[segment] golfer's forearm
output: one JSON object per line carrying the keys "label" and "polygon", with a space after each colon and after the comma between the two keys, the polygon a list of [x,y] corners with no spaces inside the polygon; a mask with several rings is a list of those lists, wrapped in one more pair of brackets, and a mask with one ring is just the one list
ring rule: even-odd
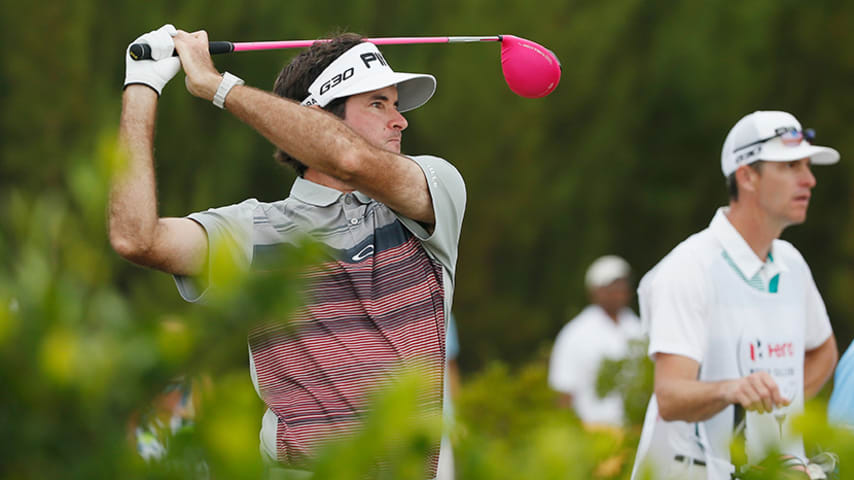
{"label": "golfer's forearm", "polygon": [[157,94],[147,86],[131,85],[124,91],[119,136],[122,162],[113,176],[109,207],[109,232],[112,246],[120,255],[130,258],[150,248],[158,221],[156,191],[153,162],[153,149],[154,127],[156,112]]}
{"label": "golfer's forearm", "polygon": [[818,394],[832,374],[838,360],[838,353],[835,338],[831,335],[822,345],[815,349],[805,352],[804,373],[804,392],[807,399],[811,398]]}
{"label": "golfer's forearm", "polygon": [[727,382],[704,382],[693,380],[672,379],[665,382],[657,382],[655,388],[656,396],[661,417],[667,421],[682,421],[691,422],[702,421],[712,417],[732,403],[726,399]]}
{"label": "golfer's forearm", "polygon": [[232,89],[225,101],[225,107],[241,120],[255,129],[274,144],[310,168],[331,176],[385,204],[402,215],[431,226],[435,220],[431,198],[424,174],[416,163],[397,154],[374,146],[334,115],[316,108],[301,106],[297,103],[254,88],[241,86]]}
{"label": "golfer's forearm", "polygon": [[243,86],[233,88],[226,99],[225,107],[241,120],[253,128],[275,145],[306,165],[343,181],[350,182],[359,168],[360,159],[379,152],[343,123],[332,115],[319,109],[303,107],[296,103],[257,89]]}

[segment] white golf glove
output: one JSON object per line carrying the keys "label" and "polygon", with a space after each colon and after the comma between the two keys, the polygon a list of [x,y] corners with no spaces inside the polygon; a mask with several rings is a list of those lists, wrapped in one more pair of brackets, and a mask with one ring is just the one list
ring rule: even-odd
{"label": "white golf glove", "polygon": [[152,31],[137,38],[133,43],[147,43],[151,48],[151,60],[133,60],[129,53],[129,45],[125,53],[126,61],[126,74],[124,84],[125,88],[131,84],[144,84],[154,89],[159,95],[168,81],[172,79],[180,69],[180,59],[176,56],[172,56],[174,49],[174,43],[172,38],[177,32],[174,26],[168,23],[157,30]]}

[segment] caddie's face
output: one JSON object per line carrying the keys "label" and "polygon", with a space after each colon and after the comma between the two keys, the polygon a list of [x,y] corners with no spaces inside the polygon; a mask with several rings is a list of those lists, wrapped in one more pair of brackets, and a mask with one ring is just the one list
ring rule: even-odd
{"label": "caddie's face", "polygon": [[783,227],[803,223],[806,218],[812,188],[816,185],[816,180],[811,171],[810,160],[807,158],[788,162],[777,162],[765,161],[755,182],[760,206],[770,216],[780,222]]}
{"label": "caddie's face", "polygon": [[408,123],[398,110],[398,94],[396,85],[368,92],[351,96],[346,101],[344,122],[373,145],[379,148],[397,153],[401,152],[402,131],[407,128]]}

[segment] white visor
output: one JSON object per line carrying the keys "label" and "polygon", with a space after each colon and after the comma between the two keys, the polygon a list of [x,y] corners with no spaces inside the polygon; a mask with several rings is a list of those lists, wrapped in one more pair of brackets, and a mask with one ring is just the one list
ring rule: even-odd
{"label": "white visor", "polygon": [[309,95],[301,104],[306,106],[317,105],[324,107],[336,99],[396,85],[398,90],[398,111],[403,112],[415,109],[428,101],[436,90],[436,80],[432,75],[424,74],[398,73],[393,71],[375,45],[368,42],[363,42],[351,48],[336,59],[318,76],[308,89]]}

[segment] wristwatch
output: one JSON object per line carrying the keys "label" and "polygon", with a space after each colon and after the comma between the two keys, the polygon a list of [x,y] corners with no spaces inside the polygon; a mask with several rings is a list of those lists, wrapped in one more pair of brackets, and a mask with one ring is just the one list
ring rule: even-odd
{"label": "wristwatch", "polygon": [[225,72],[212,101],[214,105],[224,110],[224,103],[227,95],[234,86],[240,85],[244,85],[245,83],[242,79],[228,72]]}

